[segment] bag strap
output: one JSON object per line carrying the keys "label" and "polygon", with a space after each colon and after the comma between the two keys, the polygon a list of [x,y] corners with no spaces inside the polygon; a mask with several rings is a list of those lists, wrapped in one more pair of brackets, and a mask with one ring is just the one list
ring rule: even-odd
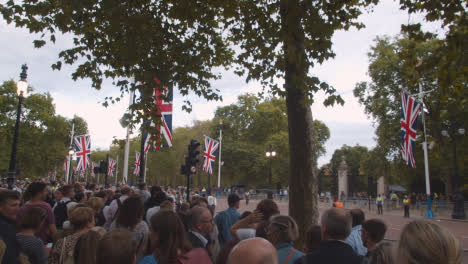
{"label": "bag strap", "polygon": [[294,248],[292,248],[284,263],[282,264],[287,264],[289,261],[294,251]]}

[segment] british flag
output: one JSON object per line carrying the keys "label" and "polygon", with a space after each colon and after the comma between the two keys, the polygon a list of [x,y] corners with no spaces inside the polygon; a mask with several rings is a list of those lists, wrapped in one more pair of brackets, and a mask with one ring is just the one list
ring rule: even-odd
{"label": "british flag", "polygon": [[133,173],[133,174],[138,176],[139,175],[140,167],[140,152],[135,152],[136,159],[134,165],[135,163],[135,167]]}
{"label": "british flag", "polygon": [[211,174],[213,173],[213,167],[216,157],[217,152],[219,147],[219,142],[213,139],[206,136],[205,137],[205,147],[204,156],[203,171],[208,173]]}
{"label": "british flag", "polygon": [[417,122],[418,114],[421,109],[421,104],[419,103],[405,91],[402,90],[401,95],[402,104],[401,119],[400,123],[401,125],[401,138],[402,144],[401,149],[403,158],[410,167],[416,168],[414,156],[415,144],[417,133]]}
{"label": "british flag", "polygon": [[75,153],[77,160],[77,170],[84,170],[88,168],[90,164],[91,144],[91,142],[90,135],[81,135],[83,136],[78,136],[74,138],[74,145]]}
{"label": "british flag", "polygon": [[110,158],[109,157],[108,170],[107,176],[112,177],[114,176],[114,173],[116,165],[116,161]]}
{"label": "british flag", "polygon": [[155,81],[157,85],[154,90],[155,101],[157,109],[157,114],[161,116],[161,126],[156,128],[159,132],[159,136],[155,139],[154,146],[157,151],[161,146],[161,139],[160,135],[162,135],[164,138],[168,147],[172,147],[173,142],[172,133],[172,123],[173,101],[173,94],[172,89],[168,89],[165,85],[161,91],[159,87],[161,83],[159,79],[155,77]]}

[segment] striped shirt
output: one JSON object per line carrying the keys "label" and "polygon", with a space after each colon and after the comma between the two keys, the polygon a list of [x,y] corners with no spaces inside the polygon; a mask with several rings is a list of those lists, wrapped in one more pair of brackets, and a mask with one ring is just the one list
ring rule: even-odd
{"label": "striped shirt", "polygon": [[46,264],[47,262],[47,257],[44,245],[41,239],[31,235],[25,235],[18,233],[17,232],[16,237],[16,238],[18,242],[21,246],[21,251],[28,257],[31,264]]}

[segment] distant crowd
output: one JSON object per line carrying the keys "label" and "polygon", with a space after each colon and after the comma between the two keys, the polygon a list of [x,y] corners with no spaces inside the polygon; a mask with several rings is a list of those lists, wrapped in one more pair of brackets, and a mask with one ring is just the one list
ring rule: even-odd
{"label": "distant crowd", "polygon": [[375,264],[412,263],[462,264],[463,253],[460,242],[449,232],[435,222],[418,220],[411,222],[404,227],[397,243],[384,240],[387,229],[386,223],[379,219],[366,219],[363,211],[359,209],[347,210],[337,207],[326,210],[321,216],[320,225],[313,225],[301,231],[292,217],[281,214],[276,201],[267,199],[259,201],[254,211],[239,211],[241,197],[235,193],[228,194],[227,201],[229,208],[216,213],[216,199],[208,193],[185,195],[184,190],[141,184],[136,187],[119,185],[108,188],[93,184],[68,183],[31,182],[18,191],[0,188],[0,263],[77,264],[210,264],[314,264],[326,263]]}

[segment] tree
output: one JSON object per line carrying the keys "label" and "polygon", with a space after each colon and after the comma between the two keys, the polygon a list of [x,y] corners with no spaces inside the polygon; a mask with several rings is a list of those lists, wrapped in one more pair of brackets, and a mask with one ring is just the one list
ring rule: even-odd
{"label": "tree", "polygon": [[[246,74],[247,80],[259,80],[262,84],[271,88],[274,93],[285,97],[288,117],[290,161],[290,180],[291,186],[289,212],[296,220],[303,231],[318,220],[318,212],[316,196],[315,153],[311,105],[315,91],[322,90],[331,95],[324,101],[327,105],[343,102],[335,90],[309,73],[309,68],[334,56],[331,38],[335,31],[364,26],[356,21],[362,9],[378,0],[332,1],[304,1],[294,0],[258,1],[197,1],[189,0],[171,1],[165,0],[121,1],[117,3],[106,1],[81,1],[64,2],[25,0],[20,6],[10,1],[0,9],[8,23],[14,22],[18,26],[27,27],[31,32],[49,34],[51,43],[56,41],[56,32],[74,34],[74,47],[59,53],[60,59],[52,68],[60,69],[62,62],[70,64],[81,63],[73,74],[73,78],[90,78],[95,88],[100,88],[103,77],[113,78],[123,92],[137,88],[145,95],[135,108],[144,109],[144,115],[138,114],[140,118],[146,116],[159,123],[157,111],[152,111],[152,89],[155,85],[154,76],[170,87],[176,87],[186,96],[190,90],[208,99],[221,99],[216,90],[211,89],[209,80],[219,78],[218,74],[211,72],[216,67],[227,67],[234,64],[238,74]],[[285,84],[281,89],[274,78],[285,79]],[[45,39],[34,41],[37,47],[44,46]],[[139,85],[129,85],[129,78],[134,78]],[[120,98],[107,98],[111,101]],[[302,235],[299,244],[304,241]]]}

